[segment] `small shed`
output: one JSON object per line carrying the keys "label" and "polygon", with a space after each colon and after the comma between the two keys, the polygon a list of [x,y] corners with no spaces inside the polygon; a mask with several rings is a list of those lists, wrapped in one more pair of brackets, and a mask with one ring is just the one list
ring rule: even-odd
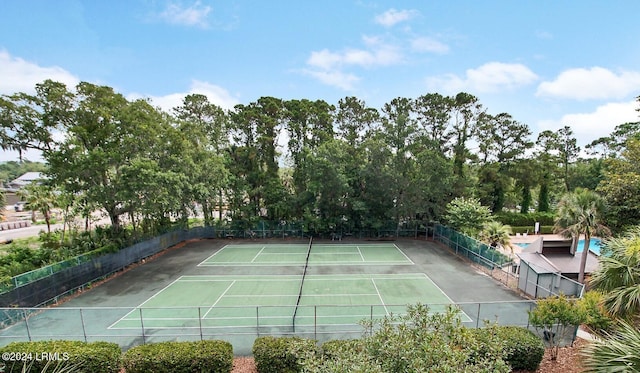
{"label": "small shed", "polygon": [[[520,261],[520,271],[518,288],[527,294],[535,298],[543,298],[558,294],[580,297],[584,290],[584,285],[577,282],[580,267],[581,253],[576,253],[576,246],[573,240],[545,240],[541,237],[518,254]],[[588,274],[597,270],[599,266],[598,255],[590,251],[587,258],[585,273]]]}

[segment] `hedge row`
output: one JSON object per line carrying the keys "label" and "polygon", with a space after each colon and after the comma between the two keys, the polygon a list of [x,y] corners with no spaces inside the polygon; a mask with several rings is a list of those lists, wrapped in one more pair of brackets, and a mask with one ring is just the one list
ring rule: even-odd
{"label": "hedge row", "polygon": [[259,373],[292,373],[301,372],[302,368],[301,359],[309,355],[313,355],[317,353],[316,341],[297,337],[279,337],[266,336],[255,339],[252,351],[256,367]]}
{"label": "hedge row", "polygon": [[[526,233],[533,234],[534,232],[534,227],[532,226],[511,226],[512,233]],[[553,226],[541,225],[539,234],[553,234],[554,232],[554,228]]]}
{"label": "hedge row", "polygon": [[176,373],[204,372],[227,373],[231,371],[233,366],[233,355],[232,346],[229,342],[214,340],[207,340],[195,342],[166,342],[137,346],[132,348],[123,354],[118,344],[104,342],[56,341],[14,342],[0,349],[0,353],[13,359],[4,359],[6,372],[45,372],[118,373],[124,367],[127,373],[167,372]]}
{"label": "hedge row", "polygon": [[[346,355],[357,355],[363,352],[367,347],[359,340],[337,340],[327,341],[318,348],[315,340],[303,339],[295,337],[269,337],[258,337],[253,344],[253,353],[258,373],[293,373],[302,372],[304,359],[318,354],[326,359],[337,360]],[[541,363],[545,349],[543,341],[528,329],[515,326],[497,326],[493,328],[471,329],[473,334],[477,340],[485,345],[491,341],[493,336],[505,342],[502,359],[511,366],[512,370],[528,370],[535,371]]]}
{"label": "hedge row", "polygon": [[232,345],[226,341],[212,340],[204,340],[195,342],[165,342],[136,346],[127,351],[123,357],[123,366],[127,373],[145,373],[149,372],[162,373],[181,373],[200,372],[225,373],[231,371],[233,364],[233,356]]}
{"label": "hedge row", "polygon": [[526,370],[535,371],[542,360],[545,351],[545,347],[543,341],[531,331],[523,327],[509,326],[501,326],[495,328],[473,329],[478,340],[490,340],[488,333],[496,333],[497,338],[505,342],[504,353],[503,359],[510,365],[513,370]]}
{"label": "hedge row", "polygon": [[120,348],[116,343],[100,342],[94,342],[90,343],[75,341],[54,340],[56,341],[14,342],[0,348],[3,358],[3,363],[6,364],[4,371],[9,372],[42,372],[46,371],[92,373],[118,373],[121,368],[121,359],[122,353]]}
{"label": "hedge row", "polygon": [[555,214],[549,212],[539,213],[541,212],[522,214],[523,213],[507,212],[499,212],[494,215],[496,220],[506,225],[515,226],[527,226],[532,229],[535,223],[538,222],[544,226],[550,226],[554,225]]}

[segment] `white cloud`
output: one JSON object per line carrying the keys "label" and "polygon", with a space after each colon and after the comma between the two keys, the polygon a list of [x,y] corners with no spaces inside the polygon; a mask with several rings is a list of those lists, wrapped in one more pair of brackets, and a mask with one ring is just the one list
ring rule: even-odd
{"label": "white cloud", "polygon": [[333,86],[344,90],[349,91],[353,89],[356,82],[360,80],[355,74],[345,73],[339,70],[314,70],[306,69],[302,71],[305,74],[313,77],[321,82],[326,85]]}
{"label": "white cloud", "polygon": [[589,69],[581,68],[567,70],[561,73],[555,80],[548,82],[542,82],[539,86],[536,95],[540,96],[564,98],[581,100],[596,99],[619,99],[627,97],[631,93],[640,91],[640,72],[628,71],[623,71],[617,74],[607,69],[600,67],[593,67]]}
{"label": "white cloud", "polygon": [[374,20],[377,23],[385,27],[391,27],[398,23],[406,21],[418,15],[420,13],[415,10],[398,10],[391,8],[385,12],[376,16]]}
{"label": "white cloud", "polygon": [[387,66],[396,64],[402,62],[404,57],[400,49],[394,45],[388,44],[378,37],[363,36],[363,42],[367,49],[348,48],[338,52],[332,51],[325,49],[318,51],[313,51],[306,62],[309,68],[301,70],[304,74],[315,78],[324,84],[337,87],[346,90],[352,90],[353,86],[359,79],[355,74],[346,72],[344,70],[351,67],[358,67],[369,68],[377,66]]}
{"label": "white cloud", "polygon": [[163,96],[152,96],[135,93],[127,95],[128,100],[133,100],[143,98],[149,98],[154,106],[160,107],[163,111],[171,112],[174,107],[180,106],[183,102],[184,97],[190,94],[202,94],[206,96],[210,102],[219,106],[224,109],[231,109],[240,102],[238,99],[234,97],[226,90],[222,87],[205,82],[194,80],[192,83],[188,92],[170,94]]}
{"label": "white cloud", "polygon": [[436,40],[432,38],[426,37],[419,37],[411,40],[411,47],[413,51],[420,52],[425,52],[439,54],[445,54],[449,52],[449,46]]}
{"label": "white cloud", "polygon": [[326,49],[319,51],[313,51],[306,63],[311,66],[322,69],[327,70],[331,69],[337,65],[339,65],[343,59],[339,53],[332,52]]}
{"label": "white cloud", "polygon": [[209,25],[207,18],[212,9],[209,5],[202,5],[200,1],[197,1],[188,7],[180,3],[172,2],[168,4],[164,11],[159,14],[159,18],[171,24],[190,26],[194,26],[203,28],[207,28]]}
{"label": "white cloud", "polygon": [[452,74],[436,77],[428,78],[427,83],[430,87],[437,90],[441,89],[448,92],[468,91],[475,92],[494,92],[526,85],[531,83],[538,79],[537,75],[524,65],[520,64],[511,64],[496,62],[489,62],[475,69],[468,69],[463,77]]}
{"label": "white cloud", "polygon": [[35,93],[35,85],[49,79],[66,84],[70,88],[74,87],[79,81],[77,77],[60,67],[55,66],[47,67],[43,67],[36,64],[17,57],[13,57],[5,50],[0,50],[0,94],[12,94],[18,92]]}
{"label": "white cloud", "polygon": [[549,120],[539,122],[537,126],[540,131],[547,130],[555,131],[566,125],[571,127],[580,145],[583,146],[598,138],[607,136],[614,130],[617,125],[629,122],[635,122],[639,120],[637,109],[637,102],[634,100],[627,102],[618,102],[608,103],[597,107],[593,112],[585,113],[577,113],[567,114],[558,120]]}

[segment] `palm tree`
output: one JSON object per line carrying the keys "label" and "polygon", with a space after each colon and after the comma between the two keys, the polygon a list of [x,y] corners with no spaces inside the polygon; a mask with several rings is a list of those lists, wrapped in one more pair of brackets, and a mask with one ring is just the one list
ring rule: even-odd
{"label": "palm tree", "polygon": [[590,239],[595,235],[606,235],[610,233],[609,229],[601,223],[604,210],[604,200],[596,193],[586,189],[578,188],[573,192],[567,193],[561,199],[558,205],[558,209],[554,229],[555,232],[571,238],[576,242],[582,234],[585,236],[585,243],[581,258],[578,281],[584,284],[585,268],[588,255]]}
{"label": "palm tree", "polygon": [[56,198],[55,194],[51,188],[45,185],[31,183],[22,190],[18,191],[18,195],[27,202],[32,210],[32,220],[35,220],[35,212],[39,211],[43,214],[47,227],[48,234],[50,231],[51,213],[56,204]]}
{"label": "palm tree", "polygon": [[604,306],[613,316],[636,321],[640,318],[640,226],[636,226],[630,230],[623,236],[606,240],[603,244],[603,249],[608,253],[600,258],[601,265],[598,271],[594,272],[591,283],[594,288],[604,292]]}
{"label": "palm tree", "polygon": [[480,233],[480,239],[484,242],[488,243],[492,248],[500,247],[504,247],[510,243],[510,235],[512,232],[511,227],[496,221],[491,221],[483,224],[482,230]]}
{"label": "palm tree", "polygon": [[613,333],[607,333],[601,338],[597,339],[589,344],[582,352],[584,359],[584,367],[590,372],[640,372],[640,344],[640,332],[636,326],[625,322],[621,322],[618,328]]}

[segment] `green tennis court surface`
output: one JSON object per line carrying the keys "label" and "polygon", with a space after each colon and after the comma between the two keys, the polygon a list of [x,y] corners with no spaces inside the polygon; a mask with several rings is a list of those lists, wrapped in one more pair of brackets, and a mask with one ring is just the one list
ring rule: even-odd
{"label": "green tennis court surface", "polygon": [[[227,245],[203,261],[197,266],[226,266],[230,265],[243,266],[268,266],[277,265],[281,266],[304,265],[306,260],[308,245],[300,244],[256,245],[246,245]],[[367,244],[363,245],[347,244],[314,244],[309,257],[309,265],[369,265],[382,264],[387,265],[414,264],[395,244]]]}
{"label": "green tennis court surface", "polygon": [[[390,313],[403,313],[407,304],[424,303],[431,305],[434,312],[442,311],[452,301],[424,274],[352,274],[348,275],[306,275],[298,308],[296,308],[302,277],[285,275],[237,276],[183,276],[157,293],[109,327],[109,329],[217,328],[222,327],[283,327],[319,325],[324,326],[354,324],[365,318],[379,318]],[[469,318],[463,314],[465,321]]]}

